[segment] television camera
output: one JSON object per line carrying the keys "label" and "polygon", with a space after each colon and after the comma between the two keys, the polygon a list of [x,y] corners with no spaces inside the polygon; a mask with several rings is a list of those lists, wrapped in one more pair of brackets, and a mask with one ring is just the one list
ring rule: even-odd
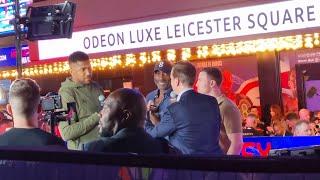
{"label": "television camera", "polygon": [[51,132],[53,134],[55,134],[54,129],[55,131],[55,126],[61,121],[68,121],[69,125],[71,123],[71,119],[73,118],[77,119],[76,103],[74,102],[67,103],[67,111],[63,110],[63,104],[62,106],[61,96],[56,94],[52,95],[50,94],[46,96],[41,98],[41,107],[44,112],[43,119],[43,121],[47,122],[50,126]]}

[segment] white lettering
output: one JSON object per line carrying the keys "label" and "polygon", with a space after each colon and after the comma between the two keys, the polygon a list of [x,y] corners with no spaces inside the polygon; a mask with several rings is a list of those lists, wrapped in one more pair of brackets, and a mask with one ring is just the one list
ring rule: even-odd
{"label": "white lettering", "polygon": [[174,44],[189,43],[197,41],[205,41],[219,39],[243,36],[287,31],[300,29],[320,27],[320,13],[315,13],[320,11],[320,1],[310,0],[304,0],[302,4],[299,0],[292,0],[247,7],[211,12],[190,15],[137,23],[123,25],[97,29],[78,32],[74,32],[71,39],[66,39],[46,40],[38,42],[39,52],[39,57],[41,60],[59,57],[66,57],[73,52],[81,50],[87,53],[97,53],[159,46]]}
{"label": "white lettering", "polygon": [[5,55],[0,55],[0,61],[6,61],[7,60],[7,56]]}

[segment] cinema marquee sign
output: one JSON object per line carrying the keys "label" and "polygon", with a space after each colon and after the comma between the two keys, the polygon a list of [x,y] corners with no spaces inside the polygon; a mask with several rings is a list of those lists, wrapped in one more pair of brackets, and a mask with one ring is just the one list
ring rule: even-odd
{"label": "cinema marquee sign", "polygon": [[138,48],[182,43],[206,40],[210,40],[257,34],[276,32],[316,27],[320,26],[320,0],[294,0],[281,2],[233,9],[195,14],[170,18],[138,23],[103,28],[77,32],[73,33],[72,39],[63,39],[39,41],[39,55],[40,59],[47,59],[68,56],[71,52],[79,50],[89,53],[95,53]]}

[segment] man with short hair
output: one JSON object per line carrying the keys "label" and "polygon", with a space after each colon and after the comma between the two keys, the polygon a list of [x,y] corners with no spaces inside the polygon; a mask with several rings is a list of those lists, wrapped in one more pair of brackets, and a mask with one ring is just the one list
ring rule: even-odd
{"label": "man with short hair", "polygon": [[258,119],[260,119],[260,115],[259,110],[257,106],[251,106],[249,109],[249,113],[255,114],[256,115]]}
{"label": "man with short hair", "polygon": [[60,139],[38,128],[38,117],[41,112],[40,96],[40,92],[38,84],[32,79],[25,78],[15,80],[10,87],[9,94],[9,103],[7,106],[7,110],[13,117],[14,127],[9,130],[0,136],[0,146],[25,147],[35,147],[42,148],[50,146],[57,146],[64,150],[64,142]]}
{"label": "man with short hair", "polygon": [[68,148],[74,150],[79,150],[83,149],[82,144],[92,141],[98,138],[98,130],[97,126],[100,118],[99,112],[101,108],[101,104],[99,101],[99,96],[102,96],[104,98],[102,89],[97,83],[92,81],[92,71],[89,56],[83,52],[78,51],[71,54],[68,59],[70,70],[71,77],[66,78],[65,82],[62,82],[60,87],[59,92],[62,98],[63,107],[66,111],[67,107],[67,103],[76,102],[76,113],[70,123],[65,121],[59,122],[59,128],[61,135],[64,140],[68,142]]}
{"label": "man with short hair", "polygon": [[288,131],[293,134],[293,130],[295,126],[296,123],[298,122],[299,118],[297,114],[293,112],[289,112],[291,113],[287,113],[285,117],[285,119],[287,126],[287,131]]}
{"label": "man with short hair", "polygon": [[221,150],[219,146],[219,136],[221,119],[217,102],[215,98],[213,97],[197,93],[192,89],[196,76],[196,69],[190,62],[178,62],[173,67],[170,74],[171,86],[175,94],[177,94],[177,102],[172,103],[164,114],[164,118],[158,123],[154,123],[155,126],[150,133],[154,137],[164,137],[169,136],[170,143],[177,148],[184,154],[221,155]]}
{"label": "man with short hair", "polygon": [[111,93],[105,101],[103,109],[101,112],[102,116],[99,123],[100,133],[102,136],[105,134],[112,134],[112,136],[108,137],[102,137],[98,140],[89,143],[85,145],[85,149],[89,151],[102,152],[108,152],[135,153],[144,154],[161,153],[163,152],[161,144],[156,140],[152,138],[149,134],[145,132],[143,128],[146,114],[146,105],[145,100],[142,94],[137,91],[130,89],[124,89],[119,89]]}
{"label": "man with short hair", "polygon": [[220,88],[222,81],[222,75],[219,69],[210,67],[208,68],[204,68],[199,74],[197,84],[198,92],[204,94],[211,96],[216,98],[218,102],[222,119],[222,122],[220,132],[220,146],[225,154],[230,155],[239,155],[241,151],[243,143],[242,127],[241,122],[241,114],[237,106],[228,98],[222,93]]}
{"label": "man with short hair", "polygon": [[243,131],[243,136],[256,136],[260,135],[258,131],[256,130],[257,126],[257,121],[258,117],[255,115],[257,114],[249,113],[246,118],[245,128],[244,126]]}
{"label": "man with short hair", "polygon": [[170,75],[171,69],[172,67],[170,63],[165,61],[161,61],[155,64],[153,73],[154,81],[157,87],[157,89],[152,91],[146,96],[147,108],[147,119],[145,124],[145,128],[147,132],[152,130],[154,126],[152,122],[160,122],[163,117],[163,115],[167,108],[170,104],[171,103],[170,98],[170,94],[172,91],[170,83]]}

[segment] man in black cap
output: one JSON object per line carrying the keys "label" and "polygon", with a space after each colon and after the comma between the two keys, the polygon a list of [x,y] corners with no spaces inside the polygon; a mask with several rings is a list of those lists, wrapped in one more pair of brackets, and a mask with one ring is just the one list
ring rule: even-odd
{"label": "man in black cap", "polygon": [[170,74],[172,66],[169,62],[164,61],[160,61],[155,64],[154,71],[153,76],[154,74],[154,81],[157,87],[157,89],[156,89],[151,92],[146,96],[147,106],[147,119],[145,125],[145,129],[148,133],[149,132],[153,129],[154,125],[159,123],[161,120],[164,113],[164,112],[171,103],[170,98],[170,94],[172,90],[170,83]]}

